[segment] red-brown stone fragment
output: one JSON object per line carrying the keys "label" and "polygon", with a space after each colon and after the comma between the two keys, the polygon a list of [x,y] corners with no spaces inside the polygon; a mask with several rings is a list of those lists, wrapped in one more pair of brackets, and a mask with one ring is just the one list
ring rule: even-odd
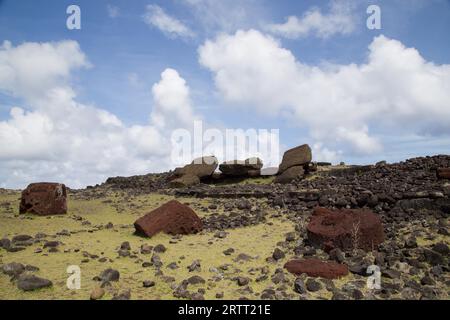
{"label": "red-brown stone fragment", "polygon": [[19,211],[21,213],[30,213],[42,216],[53,215],[66,214],[67,210],[67,192],[64,184],[54,183],[32,183],[22,193]]}
{"label": "red-brown stone fragment", "polygon": [[347,275],[349,271],[347,265],[335,262],[329,261],[322,261],[318,259],[312,258],[311,259],[297,260],[292,260],[286,263],[284,267],[290,272],[296,275],[300,275],[304,273],[312,277],[320,277],[328,279],[336,279]]}
{"label": "red-brown stone fragment", "polygon": [[324,250],[328,251],[337,247],[345,251],[357,248],[367,251],[376,249],[384,240],[384,235],[383,228],[380,217],[369,210],[357,209],[352,210],[350,209],[334,210],[334,211],[324,208],[317,207],[314,212],[310,222],[307,227],[308,238],[313,244],[321,246]]}
{"label": "red-brown stone fragment", "polygon": [[196,233],[202,230],[203,225],[201,220],[191,208],[175,200],[172,200],[142,217],[136,220],[134,224],[137,234],[143,235],[149,237],[151,237],[159,232],[163,232],[174,235],[181,234],[191,234]]}

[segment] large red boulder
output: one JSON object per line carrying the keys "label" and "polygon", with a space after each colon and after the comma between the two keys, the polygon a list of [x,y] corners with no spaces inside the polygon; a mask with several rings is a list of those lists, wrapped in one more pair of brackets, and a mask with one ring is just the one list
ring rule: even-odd
{"label": "large red boulder", "polygon": [[317,207],[314,211],[311,220],[307,227],[308,239],[314,244],[321,246],[327,251],[337,247],[345,251],[357,248],[368,251],[376,249],[384,240],[384,235],[383,226],[380,217],[369,210],[357,209],[353,210],[349,209],[335,210],[330,210],[325,208]]}
{"label": "large red boulder", "polygon": [[175,200],[172,200],[135,221],[134,225],[136,230],[136,233],[144,236],[151,237],[159,232],[163,232],[174,235],[181,234],[191,234],[196,233],[202,230],[203,225],[201,220],[191,208]]}
{"label": "large red boulder", "polygon": [[42,216],[53,215],[66,214],[67,210],[67,192],[64,184],[54,183],[32,183],[22,193],[19,211],[21,213],[30,213]]}
{"label": "large red boulder", "polygon": [[331,261],[322,261],[318,259],[312,258],[310,259],[296,260],[292,260],[286,263],[284,266],[288,271],[296,275],[300,275],[304,273],[312,277],[320,277],[330,279],[336,279],[347,275],[349,271],[347,265]]}
{"label": "large red boulder", "polygon": [[438,178],[445,179],[450,179],[450,168],[440,168],[438,169],[437,170],[437,174]]}

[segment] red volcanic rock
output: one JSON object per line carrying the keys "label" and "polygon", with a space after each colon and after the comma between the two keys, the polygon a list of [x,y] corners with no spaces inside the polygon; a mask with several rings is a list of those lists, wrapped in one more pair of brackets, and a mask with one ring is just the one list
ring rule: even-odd
{"label": "red volcanic rock", "polygon": [[54,183],[32,183],[22,193],[20,207],[19,209],[20,213],[30,213],[42,216],[64,214],[67,212],[67,192],[64,184]]}
{"label": "red volcanic rock", "polygon": [[438,178],[445,179],[450,179],[450,168],[440,168],[438,169],[437,170],[437,174]]}
{"label": "red volcanic rock", "polygon": [[201,220],[191,208],[175,200],[172,200],[142,217],[136,220],[134,224],[137,234],[143,235],[150,237],[162,231],[163,232],[174,235],[179,234],[192,234],[201,231],[203,226]]}
{"label": "red volcanic rock", "polygon": [[308,239],[314,244],[322,246],[327,251],[337,247],[343,250],[350,250],[356,247],[367,251],[375,249],[380,244],[384,241],[384,235],[382,223],[380,218],[370,210],[366,210],[358,209],[354,210],[346,209],[332,211],[328,209],[317,207],[314,212],[310,222],[307,227]]}
{"label": "red volcanic rock", "polygon": [[296,260],[292,260],[286,263],[284,266],[288,271],[296,275],[300,275],[304,273],[312,277],[320,277],[330,279],[336,279],[347,275],[349,271],[347,265],[334,262],[329,262],[318,260],[320,259],[310,258],[312,259]]}

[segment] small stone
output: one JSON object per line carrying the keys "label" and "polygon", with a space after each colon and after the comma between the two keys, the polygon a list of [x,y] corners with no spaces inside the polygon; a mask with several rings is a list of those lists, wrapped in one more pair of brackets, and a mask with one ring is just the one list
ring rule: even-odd
{"label": "small stone", "polygon": [[19,278],[17,285],[20,290],[27,291],[31,291],[48,287],[50,287],[54,284],[49,280],[32,275],[22,274]]}
{"label": "small stone", "polygon": [[201,265],[200,260],[196,260],[192,262],[190,266],[188,266],[189,273],[190,272],[196,271],[200,272],[201,270]]}
{"label": "small stone", "polygon": [[155,252],[159,253],[163,253],[167,250],[165,246],[161,244],[159,244],[155,246],[153,250]]}
{"label": "small stone", "polygon": [[146,288],[154,287],[156,283],[154,281],[146,280],[147,281],[143,281],[143,287]]}
{"label": "small stone", "polygon": [[108,268],[101,273],[99,277],[102,282],[105,282],[118,281],[120,277],[120,275],[119,271],[109,268]]}
{"label": "small stone", "polygon": [[250,280],[249,278],[245,277],[237,277],[237,279],[236,280],[238,285],[240,286],[244,286],[248,284]]}
{"label": "small stone", "polygon": [[277,261],[284,258],[285,257],[285,253],[281,250],[282,249],[276,248],[273,253],[272,257]]}
{"label": "small stone", "polygon": [[17,276],[21,274],[25,271],[25,269],[24,265],[20,263],[12,262],[13,263],[6,264],[2,266],[2,272],[7,275],[12,276]]}
{"label": "small stone", "polygon": [[228,255],[226,256],[230,255],[236,251],[232,248],[229,248],[223,251],[224,255]]}
{"label": "small stone", "polygon": [[142,245],[140,250],[141,254],[150,254],[152,252],[153,248],[152,246],[145,244]]}
{"label": "small stone", "polygon": [[197,275],[195,275],[187,279],[187,282],[192,285],[202,284],[205,283],[205,280],[201,277]]}
{"label": "small stone", "polygon": [[121,250],[131,250],[131,247],[129,242],[127,241],[125,242],[123,242],[120,247]]}
{"label": "small stone", "polygon": [[316,281],[313,279],[308,279],[306,282],[306,286],[307,290],[311,292],[315,292],[321,290],[322,286],[321,285],[318,281]]}
{"label": "small stone", "polygon": [[91,292],[90,296],[90,300],[97,300],[101,299],[104,295],[105,294],[105,290],[103,288],[96,286]]}
{"label": "small stone", "polygon": [[301,278],[296,278],[295,282],[294,283],[294,291],[300,294],[304,294],[307,293],[307,289],[304,282]]}

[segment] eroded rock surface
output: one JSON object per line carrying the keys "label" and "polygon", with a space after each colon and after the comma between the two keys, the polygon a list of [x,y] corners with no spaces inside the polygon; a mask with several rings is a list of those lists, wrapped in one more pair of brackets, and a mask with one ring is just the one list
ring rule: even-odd
{"label": "eroded rock surface", "polygon": [[19,213],[30,213],[42,216],[53,215],[66,214],[67,210],[67,192],[64,184],[54,183],[32,183],[22,193]]}
{"label": "eroded rock surface", "polygon": [[201,220],[197,215],[190,207],[175,200],[172,200],[142,217],[137,220],[134,224],[137,234],[144,235],[150,237],[160,232],[163,232],[174,235],[181,234],[189,234],[196,233],[202,230],[203,225]]}

